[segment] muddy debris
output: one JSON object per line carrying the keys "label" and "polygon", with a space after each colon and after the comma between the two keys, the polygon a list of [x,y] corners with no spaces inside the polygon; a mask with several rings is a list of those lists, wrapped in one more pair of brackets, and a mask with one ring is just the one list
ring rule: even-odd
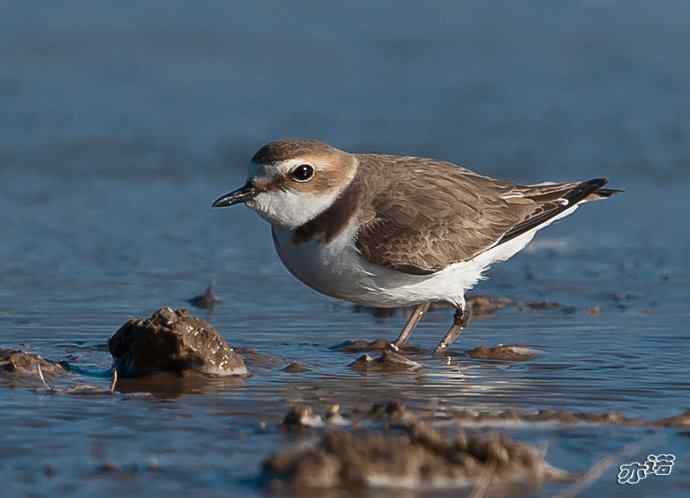
{"label": "muddy debris", "polygon": [[327,424],[343,426],[352,424],[349,420],[342,416],[339,404],[333,404],[328,407],[326,412],[324,418]]}
{"label": "muddy debris", "polygon": [[562,410],[540,410],[536,412],[523,412],[516,410],[480,411],[466,409],[452,411],[452,419],[462,427],[488,427],[509,426],[517,424],[521,425],[540,424],[544,423],[569,425],[574,424],[608,424],[632,426],[641,426],[647,423],[638,419],[629,418],[618,412],[596,413],[574,412]]}
{"label": "muddy debris", "polygon": [[587,309],[585,312],[587,315],[595,317],[596,316],[600,316],[602,312],[601,308],[599,306],[595,306]]}
{"label": "muddy debris", "polygon": [[112,381],[109,389],[105,389],[99,386],[88,384],[78,383],[68,387],[61,387],[57,388],[49,383],[44,374],[41,364],[39,363],[36,367],[37,374],[45,389],[45,392],[49,394],[70,395],[113,395],[118,381],[118,374],[116,369],[112,369]]}
{"label": "muddy debris", "polygon": [[507,361],[527,361],[537,356],[538,352],[527,347],[522,346],[506,345],[499,344],[498,346],[494,347],[480,346],[468,351],[467,355],[476,359],[485,359]]}
{"label": "muddy debris", "polygon": [[220,302],[215,293],[213,287],[213,285],[209,285],[203,293],[192,298],[188,300],[189,304],[197,308],[210,310],[214,308],[217,303]]}
{"label": "muddy debris", "polygon": [[299,405],[291,407],[285,416],[282,423],[283,428],[289,430],[297,430],[305,428],[321,428],[327,425],[332,426],[342,426],[351,425],[350,421],[341,415],[339,404],[334,404],[329,406],[323,416],[316,414],[310,406]]}
{"label": "muddy debris", "polygon": [[365,417],[369,419],[383,421],[388,425],[401,425],[405,426],[417,423],[419,420],[419,416],[406,408],[403,404],[397,401],[390,401],[383,403],[374,403],[369,410],[365,413]]}
{"label": "muddy debris", "polygon": [[508,298],[485,295],[477,295],[467,299],[467,304],[474,318],[484,316],[493,315],[497,311],[513,305],[515,304],[513,300]]}
{"label": "muddy debris", "polygon": [[322,417],[314,412],[312,407],[301,405],[291,407],[285,416],[282,423],[283,427],[287,429],[313,428],[322,427],[325,425]]}
{"label": "muddy debris", "polygon": [[519,303],[518,308],[522,310],[526,309],[533,310],[550,310],[557,309],[561,308],[561,304],[557,302],[539,301],[529,301],[531,302]]}
{"label": "muddy debris", "polygon": [[515,305],[519,311],[541,311],[558,310],[565,314],[573,314],[577,312],[577,308],[575,306],[565,305],[559,302],[539,301],[530,301],[526,302],[520,302]]}
{"label": "muddy debris", "polygon": [[284,485],[294,489],[325,488],[344,488],[349,489],[399,487],[411,489],[448,489],[468,487],[484,481],[490,477],[493,484],[542,482],[547,480],[570,481],[573,476],[546,463],[543,450],[518,442],[498,434],[482,435],[462,432],[449,438],[420,423],[405,427],[401,430],[377,431],[365,430],[353,432],[341,431],[327,431],[316,444],[272,455],[263,462],[262,475],[269,484],[276,486]]}
{"label": "muddy debris", "polygon": [[674,416],[653,420],[649,420],[626,416],[622,413],[616,412],[593,413],[546,409],[535,412],[523,412],[516,410],[484,411],[478,411],[466,409],[452,411],[450,415],[453,421],[462,427],[501,427],[517,425],[549,424],[564,425],[586,424],[603,425],[617,425],[631,427],[685,428],[690,426],[690,410]]}
{"label": "muddy debris", "polygon": [[234,351],[242,357],[248,369],[253,371],[255,369],[263,369],[270,370],[278,368],[280,366],[285,364],[285,360],[277,356],[257,351],[255,348],[247,347],[234,347]]}
{"label": "muddy debris", "polygon": [[50,377],[62,375],[67,373],[66,369],[59,363],[53,362],[45,359],[37,354],[16,350],[0,348],[0,374],[11,374],[17,376],[22,376],[39,377],[39,366],[43,375]]}
{"label": "muddy debris", "polygon": [[114,359],[114,366],[123,377],[135,377],[158,371],[177,371],[192,370],[219,376],[246,375],[248,372],[242,357],[225,340],[215,328],[206,321],[192,316],[187,310],[164,307],[156,311],[149,319],[130,319],[112,336],[108,343],[109,349]]}
{"label": "muddy debris", "polygon": [[308,370],[303,363],[295,361],[293,362],[289,362],[282,370],[283,372],[290,373],[303,373],[307,371]]}
{"label": "muddy debris", "polygon": [[687,428],[690,427],[690,410],[687,410],[682,413],[678,415],[664,418],[653,421],[651,424],[652,425],[659,427]]}
{"label": "muddy debris", "polygon": [[[332,350],[349,353],[380,352],[393,349],[391,343],[384,339],[381,338],[370,341],[366,340],[347,340],[328,348]],[[420,352],[421,348],[412,345],[408,343],[399,348],[400,351],[409,352]]]}
{"label": "muddy debris", "polygon": [[393,372],[398,371],[412,371],[420,369],[423,365],[407,358],[400,354],[386,349],[382,354],[375,358],[367,354],[362,355],[356,360],[348,365],[349,367],[360,372],[373,371]]}
{"label": "muddy debris", "polygon": [[424,421],[451,421],[461,428],[502,427],[540,425],[538,424],[559,425],[591,424],[596,425],[617,425],[629,427],[676,428],[690,428],[690,408],[677,415],[653,420],[630,417],[620,412],[604,412],[596,413],[546,409],[530,412],[514,409],[494,410],[454,409],[441,413],[425,408],[410,409],[397,400],[381,403],[375,403],[368,409],[357,408],[352,412],[355,418],[383,422],[390,426],[408,426]]}
{"label": "muddy debris", "polygon": [[364,340],[347,340],[328,348],[332,350],[350,353],[354,353],[376,351],[383,351],[390,348],[390,342],[384,339],[381,338],[370,341]]}

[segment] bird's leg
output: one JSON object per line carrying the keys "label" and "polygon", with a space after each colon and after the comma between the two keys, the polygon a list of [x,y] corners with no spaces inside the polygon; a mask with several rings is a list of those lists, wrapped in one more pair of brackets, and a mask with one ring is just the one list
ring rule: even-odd
{"label": "bird's leg", "polygon": [[411,313],[399,336],[391,345],[392,348],[397,351],[401,347],[408,341],[416,326],[426,313],[430,307],[430,303],[424,303],[416,306]]}
{"label": "bird's leg", "polygon": [[467,308],[464,302],[462,306],[457,308],[454,315],[453,323],[443,338],[434,350],[435,353],[440,353],[446,351],[451,344],[456,341],[470,321],[471,317],[471,313]]}

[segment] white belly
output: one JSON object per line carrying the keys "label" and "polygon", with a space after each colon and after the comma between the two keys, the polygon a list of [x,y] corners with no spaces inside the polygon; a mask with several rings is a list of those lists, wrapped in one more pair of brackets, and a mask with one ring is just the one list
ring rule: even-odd
{"label": "white belly", "polygon": [[280,258],[293,275],[311,288],[330,296],[369,306],[384,307],[408,306],[428,302],[446,301],[456,306],[464,306],[464,293],[480,280],[484,271],[495,262],[505,261],[521,250],[531,241],[538,230],[574,212],[576,205],[556,217],[508,242],[484,252],[470,261],[457,263],[430,275],[411,275],[370,263],[359,254],[354,241],[355,227],[350,227],[328,244],[312,241],[296,244],[292,242],[293,232],[280,226],[273,226],[273,239]]}
{"label": "white belly", "polygon": [[431,275],[412,275],[388,269],[368,262],[357,251],[351,231],[346,230],[329,244],[312,241],[295,244],[292,241],[293,232],[281,227],[273,226],[273,239],[280,258],[293,275],[311,288],[330,296],[369,306],[386,307],[407,306],[432,301],[447,301],[457,304],[463,303],[464,290],[472,286],[480,276],[480,271],[470,269],[471,275],[449,268]]}

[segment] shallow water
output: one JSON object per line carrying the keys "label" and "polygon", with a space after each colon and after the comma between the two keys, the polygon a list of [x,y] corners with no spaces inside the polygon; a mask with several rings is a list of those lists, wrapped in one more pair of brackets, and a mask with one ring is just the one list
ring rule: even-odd
{"label": "shallow water", "polygon": [[[290,404],[303,402],[323,411],[328,403],[339,402],[344,412],[389,398],[444,412],[457,408],[550,408],[592,412],[616,411],[649,419],[677,414],[688,406],[690,235],[687,228],[690,143],[687,52],[690,18],[687,4],[671,1],[651,12],[651,6],[592,1],[557,9],[547,2],[526,7],[446,2],[424,10],[416,3],[398,3],[394,11],[354,1],[339,10],[311,2],[228,8],[224,2],[206,2],[204,7],[178,2],[113,7],[88,1],[55,8],[29,2],[4,7],[0,26],[0,161],[2,172],[0,187],[0,345],[26,348],[53,360],[66,360],[82,373],[72,380],[109,386],[107,340],[128,317],[148,315],[163,304],[179,307],[213,281],[221,301],[207,318],[235,345],[254,349],[266,356],[248,358],[254,376],[241,381],[182,379],[172,382],[121,382],[114,397],[49,395],[37,384],[0,387],[0,475],[6,496],[163,496],[195,493],[205,496],[263,496],[267,493],[256,480],[261,459],[296,440],[276,427]],[[627,193],[589,207],[542,233],[527,251],[495,269],[476,291],[524,301],[545,300],[576,307],[576,312],[500,310],[494,317],[475,321],[446,359],[423,352],[411,355],[425,367],[416,373],[356,373],[346,366],[358,356],[328,349],[346,338],[394,338],[405,319],[401,313],[383,320],[307,290],[288,274],[275,255],[267,225],[246,209],[210,210],[210,201],[243,181],[243,165],[259,145],[278,136],[315,136],[347,149],[426,155],[455,160],[488,174],[524,182],[607,176]],[[642,445],[630,461],[657,452],[674,452],[678,458],[671,477],[652,477],[633,487],[616,485],[616,467],[611,467],[584,496],[688,496],[690,486],[687,432],[606,426],[511,430],[516,438],[547,445],[550,463],[578,472],[635,441]],[[542,352],[534,361],[510,363],[471,359],[463,354],[477,345],[524,344]],[[432,311],[412,338],[427,352],[449,326],[450,310]],[[304,362],[308,372],[293,374],[280,371],[290,361]],[[546,497],[562,488],[551,485],[522,493]],[[584,310],[600,305],[601,316],[589,316]]]}

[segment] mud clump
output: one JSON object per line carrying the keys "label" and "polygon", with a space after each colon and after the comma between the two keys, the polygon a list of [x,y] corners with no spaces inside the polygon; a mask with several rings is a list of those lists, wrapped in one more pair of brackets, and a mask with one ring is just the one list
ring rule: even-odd
{"label": "mud clump", "polygon": [[192,298],[188,300],[189,304],[193,306],[201,309],[205,309],[212,310],[218,302],[220,302],[215,293],[212,285],[210,285],[203,293]]}
{"label": "mud clump", "polygon": [[48,376],[56,376],[65,374],[67,372],[63,366],[58,363],[49,361],[36,354],[15,350],[0,348],[0,374],[11,374],[23,376],[39,376],[38,369],[39,364],[43,375]]}
{"label": "mud clump", "polygon": [[394,425],[409,426],[418,422],[418,416],[409,410],[401,403],[397,401],[389,401],[384,403],[377,403],[373,404],[366,414],[366,418],[374,420],[382,420],[389,425]]}
{"label": "mud clump", "polygon": [[155,312],[149,319],[130,319],[109,339],[108,346],[114,360],[114,365],[122,377],[135,377],[158,371],[176,371],[193,370],[208,374],[225,376],[234,375],[244,375],[248,373],[242,357],[231,347],[214,327],[204,320],[193,317],[187,310],[164,307]]}
{"label": "mud clump", "polygon": [[477,295],[468,299],[467,304],[471,312],[473,317],[486,316],[495,314],[495,312],[504,308],[514,305],[514,301],[508,298],[497,297],[485,295]]}
{"label": "mud clump", "polygon": [[388,371],[392,372],[396,371],[415,370],[421,369],[423,365],[407,358],[400,354],[386,349],[380,356],[374,358],[366,354],[361,356],[349,365],[349,367],[360,372],[373,371]]}
{"label": "mud clump", "polygon": [[299,362],[291,362],[283,368],[282,371],[288,373],[303,373],[307,371],[307,369],[304,364],[303,364]]}
{"label": "mud clump", "polygon": [[[329,348],[332,350],[349,353],[376,352],[381,352],[392,349],[391,343],[384,339],[380,338],[371,341],[363,340],[347,340]],[[422,349],[409,344],[405,344],[399,348],[400,351],[413,352],[418,352]]]}
{"label": "mud clump", "polygon": [[538,301],[517,303],[517,309],[520,311],[538,311],[559,310],[565,314],[573,314],[577,312],[577,308],[575,306],[565,305],[558,302]]}
{"label": "mud clump", "polygon": [[247,347],[236,347],[232,349],[242,357],[245,363],[251,370],[256,369],[262,369],[271,370],[276,368],[285,363],[283,359],[273,355],[257,351],[255,348]]}
{"label": "mud clump", "polygon": [[330,350],[352,353],[375,351],[383,351],[389,348],[390,343],[384,339],[376,339],[371,341],[363,340],[348,340],[331,347]]}
{"label": "mud clump", "polygon": [[328,407],[324,417],[326,423],[333,425],[350,425],[350,421],[341,415],[339,404],[333,404]]}
{"label": "mud clump", "polygon": [[287,430],[298,430],[304,428],[319,428],[327,425],[350,425],[351,422],[343,417],[340,412],[340,405],[334,404],[328,407],[323,417],[315,413],[311,407],[300,405],[291,407],[285,416],[282,423],[282,427]]}
{"label": "mud clump", "polygon": [[285,429],[296,429],[308,427],[314,428],[315,427],[323,427],[324,422],[321,416],[315,413],[311,407],[299,405],[300,406],[295,406],[289,409],[283,420],[282,424]]}
{"label": "mud clump", "polygon": [[499,345],[495,347],[480,346],[467,352],[468,356],[477,359],[488,359],[506,361],[526,361],[535,357],[538,353],[534,350],[521,346]]}
{"label": "mud clump", "polygon": [[481,436],[462,432],[454,437],[447,438],[423,424],[415,424],[398,431],[327,432],[314,446],[299,448],[271,456],[263,462],[262,476],[272,484],[285,484],[293,488],[342,488],[395,487],[434,489],[460,488],[473,485],[490,477],[494,483],[519,482],[541,482],[549,479],[566,480],[571,479],[571,475],[545,463],[543,451],[500,435]]}

